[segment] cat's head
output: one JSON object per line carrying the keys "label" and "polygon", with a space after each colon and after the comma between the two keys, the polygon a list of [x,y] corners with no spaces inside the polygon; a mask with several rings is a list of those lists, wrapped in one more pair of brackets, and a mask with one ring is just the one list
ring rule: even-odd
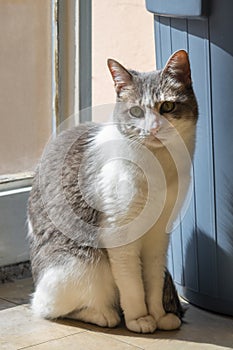
{"label": "cat's head", "polygon": [[183,49],[174,53],[169,59],[163,70],[144,73],[137,72],[133,70],[128,70],[116,61],[112,59],[108,59],[108,66],[115,84],[115,88],[117,96],[117,104],[114,114],[114,121],[119,123],[122,132],[130,136],[137,136],[145,140],[162,139],[169,138],[168,125],[175,127],[180,134],[184,133],[186,129],[195,128],[198,115],[198,109],[196,99],[192,88],[192,84],[190,66],[188,55]]}

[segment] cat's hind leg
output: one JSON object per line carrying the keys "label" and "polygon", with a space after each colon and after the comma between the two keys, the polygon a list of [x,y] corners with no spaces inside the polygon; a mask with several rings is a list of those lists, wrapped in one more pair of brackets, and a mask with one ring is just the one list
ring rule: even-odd
{"label": "cat's hind leg", "polygon": [[119,309],[119,297],[117,288],[113,279],[112,273],[110,267],[109,262],[105,260],[106,261],[101,262],[93,269],[89,272],[88,277],[85,282],[86,286],[85,294],[86,296],[83,302],[84,307],[80,308],[76,308],[73,312],[67,315],[68,318],[76,319],[82,321],[95,324],[104,327],[113,327],[117,326],[120,322]]}
{"label": "cat's hind leg", "polygon": [[44,318],[50,319],[54,319],[65,315],[74,310],[77,304],[77,291],[75,287],[75,282],[71,275],[68,275],[66,267],[61,266],[54,266],[56,267],[51,267],[46,270],[41,277],[38,282],[31,302],[31,306],[33,313],[37,316]]}
{"label": "cat's hind leg", "polygon": [[103,327],[115,327],[120,321],[120,317],[117,309],[118,299],[117,291],[107,260],[88,266],[76,261],[75,263],[64,266],[59,266],[48,269],[40,280],[38,284],[32,300],[32,309],[36,315],[44,318],[48,318],[52,319],[60,317],[66,317],[90,323],[93,323]]}
{"label": "cat's hind leg", "polygon": [[111,327],[109,328],[115,327],[119,324],[121,319],[120,318],[119,314],[115,308],[109,307],[105,307],[104,309],[100,310],[99,308],[93,307],[86,307],[86,308],[79,310],[73,312],[66,316],[69,318],[89,323],[92,323],[102,327]]}

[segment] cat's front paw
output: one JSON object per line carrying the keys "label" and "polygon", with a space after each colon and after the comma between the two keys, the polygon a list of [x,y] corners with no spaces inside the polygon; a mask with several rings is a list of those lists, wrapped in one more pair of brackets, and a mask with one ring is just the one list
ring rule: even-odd
{"label": "cat's front paw", "polygon": [[158,329],[163,330],[173,330],[178,329],[181,325],[181,321],[176,315],[171,313],[167,313],[158,319],[157,324]]}
{"label": "cat's front paw", "polygon": [[150,315],[146,315],[148,316],[140,317],[140,318],[128,321],[126,321],[126,325],[129,330],[134,332],[141,333],[153,333],[156,329],[157,327],[155,319]]}

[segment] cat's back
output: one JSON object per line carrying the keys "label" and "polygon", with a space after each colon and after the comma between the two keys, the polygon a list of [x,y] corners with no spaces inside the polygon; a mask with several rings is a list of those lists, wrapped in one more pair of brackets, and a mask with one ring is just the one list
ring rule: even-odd
{"label": "cat's back", "polygon": [[64,189],[71,184],[73,179],[75,170],[77,171],[83,156],[86,151],[98,132],[98,125],[94,124],[84,124],[64,131],[55,137],[52,137],[47,144],[44,150],[41,158],[36,169],[29,200],[28,212],[36,216],[34,211],[39,205],[38,200],[46,194],[46,197],[53,197],[57,191],[55,186],[57,181],[57,177],[62,177],[59,179],[63,184]]}
{"label": "cat's back", "polygon": [[[90,148],[99,130],[99,126],[92,123],[72,128],[61,133],[47,144],[36,170],[28,203],[28,234],[31,250],[32,269],[36,278],[37,272],[43,270],[47,265],[59,263],[66,255],[78,256],[92,259],[95,252],[90,248],[94,245],[96,229],[95,225],[98,220],[98,211],[87,205],[84,195],[80,190],[78,178],[79,169],[85,154]],[[89,226],[93,229],[88,231]],[[72,222],[72,217],[76,219]],[[70,214],[74,214],[71,218]]]}

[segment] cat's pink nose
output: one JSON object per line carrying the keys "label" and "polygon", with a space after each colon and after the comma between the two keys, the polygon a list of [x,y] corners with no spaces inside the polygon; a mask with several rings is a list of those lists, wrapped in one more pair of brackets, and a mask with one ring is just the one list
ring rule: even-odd
{"label": "cat's pink nose", "polygon": [[156,127],[151,129],[150,128],[151,135],[152,133],[155,137],[156,135],[157,134],[159,130],[159,126]]}

